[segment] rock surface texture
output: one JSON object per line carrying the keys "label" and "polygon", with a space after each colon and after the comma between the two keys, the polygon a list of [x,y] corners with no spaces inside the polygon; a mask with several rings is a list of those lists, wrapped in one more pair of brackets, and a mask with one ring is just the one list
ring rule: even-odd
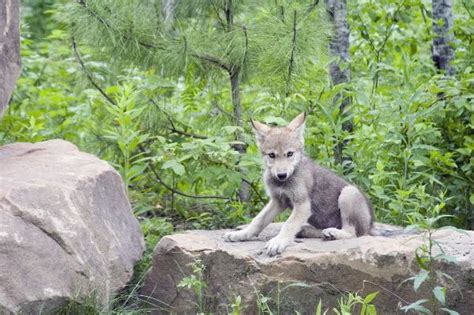
{"label": "rock surface texture", "polygon": [[7,0],[3,1],[0,1],[0,118],[2,117],[3,113],[6,108],[17,79],[20,73],[20,36],[19,32],[20,18],[19,10],[20,2],[19,0]]}
{"label": "rock surface texture", "polygon": [[[355,291],[364,296],[375,291],[380,291],[374,302],[379,314],[399,314],[400,300],[395,294],[410,303],[425,297],[426,289],[421,288],[415,295],[411,281],[399,286],[401,282],[418,271],[414,250],[424,242],[420,236],[406,235],[389,238],[368,236],[348,240],[324,241],[317,239],[306,239],[288,248],[282,255],[271,258],[262,253],[264,241],[277,234],[280,225],[272,224],[264,230],[261,236],[254,241],[235,243],[222,242],[222,236],[227,231],[191,231],[164,237],[156,247],[153,259],[153,265],[142,292],[148,299],[149,304],[156,308],[161,307],[155,313],[166,313],[171,310],[179,314],[195,314],[197,298],[192,290],[175,287],[183,278],[192,274],[191,265],[198,258],[206,265],[203,277],[208,286],[203,293],[203,309],[218,314],[227,313],[237,296],[241,297],[243,314],[257,314],[257,292],[271,298],[269,305],[276,311],[278,300],[280,314],[293,314],[298,311],[302,314],[314,314],[319,298],[325,307],[335,307],[342,292]],[[450,305],[461,314],[471,314],[474,309],[474,231],[464,234],[450,230],[440,230],[435,233],[435,239],[442,243],[446,253],[456,258],[458,262],[442,264],[438,267],[455,278],[463,294],[463,299],[454,289],[449,291],[447,299]]]}
{"label": "rock surface texture", "polygon": [[105,162],[92,155],[81,152],[73,145],[60,139],[35,144],[17,143],[0,147],[0,314],[48,314],[69,301],[91,296],[106,304],[113,293],[124,287],[132,275],[135,262],[141,258],[144,245],[138,222],[133,216],[120,175]]}

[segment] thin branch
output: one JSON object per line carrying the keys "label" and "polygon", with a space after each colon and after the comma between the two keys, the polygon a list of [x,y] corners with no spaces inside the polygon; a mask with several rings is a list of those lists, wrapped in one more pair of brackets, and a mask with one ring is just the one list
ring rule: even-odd
{"label": "thin branch", "polygon": [[405,2],[405,0],[404,0],[400,3],[399,3],[396,9],[391,17],[391,23],[390,28],[386,31],[383,39],[380,46],[376,49],[375,48],[376,56],[376,66],[375,71],[372,88],[371,95],[374,95],[375,92],[378,87],[379,79],[379,65],[381,61],[382,57],[381,56],[385,49],[386,43],[387,45],[388,40],[395,29],[396,24],[395,21],[395,17],[399,12]]}
{"label": "thin branch", "polygon": [[285,23],[285,12],[284,7],[285,6],[281,5],[279,6],[280,10],[281,21],[284,23]]}
{"label": "thin branch", "polygon": [[245,45],[243,57],[242,62],[242,67],[247,63],[248,57],[248,51],[249,43],[247,27],[244,24],[242,27],[244,33],[245,41]]}
{"label": "thin branch", "polygon": [[296,44],[297,28],[296,29],[297,23],[297,14],[296,9],[294,12],[293,27],[292,46],[289,63],[288,70],[288,75],[286,85],[286,95],[288,96],[291,79],[294,63],[294,56],[296,48]]}
{"label": "thin branch", "polygon": [[175,124],[170,114],[168,113],[159,106],[154,100],[150,98],[149,101],[150,102],[161,112],[165,115],[170,125],[171,126],[165,127],[169,130],[174,133],[193,138],[202,139],[208,139],[208,137],[206,136],[193,133],[190,133],[176,128]]}
{"label": "thin branch", "polygon": [[232,4],[232,0],[227,0],[226,3],[225,11],[227,24],[227,31],[229,31],[229,33],[232,29],[233,23],[233,15]]}
{"label": "thin branch", "polygon": [[197,139],[208,139],[208,137],[201,135],[196,134],[183,131],[175,128],[174,125],[172,127],[168,127],[168,129],[174,133],[184,136]]}
{"label": "thin branch", "polygon": [[260,202],[265,204],[266,203],[265,201],[258,191],[258,190],[254,183],[242,177],[241,176],[242,181],[246,182],[252,189],[255,193]]}
{"label": "thin branch", "polygon": [[365,284],[368,283],[381,289],[387,292],[395,297],[400,301],[408,305],[411,303],[409,302],[398,295],[397,294],[382,286],[368,280],[363,280],[363,286],[362,291],[365,287]]}
{"label": "thin branch", "polygon": [[[224,196],[206,195],[193,195],[185,193],[179,190],[175,189],[164,182],[158,173],[155,169],[154,165],[150,165],[153,163],[151,163],[147,164],[147,166],[152,172],[155,176],[155,177],[159,184],[160,184],[167,189],[172,192],[179,195],[190,198],[199,199],[216,199],[229,200],[233,200],[231,199],[233,198]],[[142,146],[138,146],[141,152],[146,154],[147,152]]]}
{"label": "thin branch", "polygon": [[116,102],[98,85],[95,81],[92,75],[87,68],[84,63],[82,59],[78,50],[76,42],[74,37],[72,37],[72,46],[77,59],[80,65],[87,77],[90,82],[100,93],[102,95],[108,100],[111,104],[116,105]]}
{"label": "thin branch", "polygon": [[305,19],[316,7],[319,3],[319,0],[315,0],[308,8],[305,13],[305,15],[303,19]]}
{"label": "thin branch", "polygon": [[432,106],[438,102],[441,101],[456,97],[462,96],[463,94],[462,92],[460,93],[449,95],[443,95],[440,97],[439,97],[428,105],[427,108],[431,107]]}
{"label": "thin branch", "polygon": [[216,6],[215,2],[213,0],[209,0],[209,1],[211,4],[214,10],[218,20],[224,30],[225,30],[226,26],[224,21],[222,19],[220,15],[219,10]]}
{"label": "thin branch", "polygon": [[227,111],[218,104],[217,101],[213,101],[212,105],[216,107],[218,111],[226,115],[233,120],[235,120],[235,116],[231,113]]}
{"label": "thin branch", "polygon": [[[360,21],[362,26],[361,30],[361,34],[363,38],[367,40],[369,43],[369,45],[373,52],[376,52],[375,44],[373,40],[368,31],[367,27],[362,18],[360,14],[357,14],[357,18],[358,17]],[[365,34],[365,38],[364,36]]]}
{"label": "thin branch", "polygon": [[193,53],[195,54],[190,55],[198,59],[200,59],[208,62],[225,70],[228,72],[232,71],[233,66],[230,64],[225,62],[219,58],[211,55],[205,54],[203,55],[197,54]]}
{"label": "thin branch", "polygon": [[472,20],[473,16],[473,15],[470,10],[468,6],[464,0],[461,1],[461,2],[463,6]]}
{"label": "thin branch", "polygon": [[45,62],[43,65],[42,69],[41,69],[39,74],[37,78],[34,82],[33,85],[36,86],[39,84],[40,80],[41,80],[46,68],[48,65],[49,64]]}
{"label": "thin branch", "polygon": [[423,4],[420,5],[420,10],[422,15],[423,21],[426,27],[426,31],[429,37],[430,35],[431,37],[431,24],[427,23],[426,13],[428,12]]}

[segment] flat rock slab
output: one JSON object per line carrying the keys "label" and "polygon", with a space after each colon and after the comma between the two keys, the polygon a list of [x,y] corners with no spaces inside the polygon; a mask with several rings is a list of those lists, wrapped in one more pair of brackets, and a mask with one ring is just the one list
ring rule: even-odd
{"label": "flat rock slab", "polygon": [[120,176],[110,165],[94,156],[80,151],[72,144],[61,140],[54,140],[34,144],[16,143],[0,147],[0,314],[35,314],[52,312],[71,300],[79,301],[92,297],[107,305],[109,298],[130,280],[135,262],[141,258],[144,245],[139,225],[133,214]]}
{"label": "flat rock slab", "polygon": [[[313,314],[320,299],[325,307],[336,307],[338,298],[345,292],[357,292],[364,296],[375,291],[380,291],[374,302],[379,314],[397,314],[400,306],[405,305],[401,299],[411,303],[426,296],[429,291],[423,286],[415,295],[411,281],[399,286],[401,282],[419,271],[414,252],[424,241],[420,235],[406,235],[389,238],[368,236],[348,240],[326,241],[319,239],[305,239],[287,249],[281,256],[269,257],[263,252],[264,242],[278,233],[280,224],[272,224],[263,231],[259,238],[249,242],[227,243],[222,240],[225,230],[213,231],[191,231],[164,237],[155,248],[152,267],[146,279],[142,294],[149,297],[147,301],[157,314],[172,312],[180,314],[191,314],[199,311],[197,295],[191,290],[176,287],[184,277],[192,275],[192,263],[198,259],[205,265],[203,280],[207,283],[200,308],[217,314],[229,312],[237,296],[240,296],[243,314],[257,314],[257,296],[261,294],[272,299],[267,304],[282,314]],[[442,263],[436,267],[449,273],[457,282],[463,294],[463,298],[453,289],[448,290],[448,303],[461,314],[471,314],[474,309],[474,232],[459,233],[452,230],[438,230],[433,237],[441,243],[447,254],[456,259],[456,263]]]}

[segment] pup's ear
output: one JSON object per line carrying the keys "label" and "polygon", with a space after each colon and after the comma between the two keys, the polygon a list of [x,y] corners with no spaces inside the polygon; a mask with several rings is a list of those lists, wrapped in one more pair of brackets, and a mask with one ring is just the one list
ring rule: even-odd
{"label": "pup's ear", "polygon": [[304,112],[300,114],[290,122],[287,126],[289,129],[296,132],[302,136],[303,136],[305,125],[306,113]]}
{"label": "pup's ear", "polygon": [[251,123],[256,136],[257,140],[259,143],[263,141],[264,141],[265,137],[271,129],[272,128],[262,123],[258,122],[254,120],[251,120]]}

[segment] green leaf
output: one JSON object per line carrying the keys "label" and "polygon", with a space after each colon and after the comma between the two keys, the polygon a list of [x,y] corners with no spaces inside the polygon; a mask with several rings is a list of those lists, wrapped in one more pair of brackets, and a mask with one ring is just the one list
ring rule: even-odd
{"label": "green leaf", "polygon": [[418,248],[415,253],[415,256],[418,264],[420,268],[425,269],[423,270],[427,270],[430,268],[425,264],[425,260],[426,258],[419,255],[418,252]]}
{"label": "green leaf", "polygon": [[414,289],[416,292],[421,285],[424,282],[428,279],[429,273],[428,271],[422,270],[421,272],[414,277]]}
{"label": "green leaf", "polygon": [[368,295],[364,298],[364,302],[368,304],[375,299],[375,298],[378,294],[379,292],[377,291],[375,292],[374,292]]}
{"label": "green leaf", "polygon": [[458,315],[460,314],[456,311],[446,308],[442,308],[440,309],[446,312],[451,315]]}
{"label": "green leaf", "polygon": [[321,315],[322,309],[322,302],[320,298],[319,301],[319,302],[316,309],[315,315]]}
{"label": "green leaf", "polygon": [[430,225],[434,225],[434,223],[435,223],[441,219],[444,218],[451,218],[455,216],[452,215],[441,215],[437,216],[435,218],[431,218],[429,219]]}
{"label": "green leaf", "polygon": [[166,161],[162,167],[162,169],[167,169],[171,168],[175,174],[180,176],[185,174],[185,167],[180,163],[176,160],[168,160],[170,161]]}
{"label": "green leaf", "polygon": [[404,310],[406,314],[409,311],[415,311],[420,312],[424,314],[432,314],[430,310],[423,306],[422,304],[428,301],[427,299],[421,299],[417,301],[401,308],[401,310]]}
{"label": "green leaf", "polygon": [[435,297],[441,304],[441,305],[445,305],[446,301],[446,288],[437,286],[432,291]]}
{"label": "green leaf", "polygon": [[468,231],[461,229],[459,229],[453,226],[443,226],[445,227],[441,227],[440,230],[445,229],[452,230],[470,237],[469,233],[466,232]]}

